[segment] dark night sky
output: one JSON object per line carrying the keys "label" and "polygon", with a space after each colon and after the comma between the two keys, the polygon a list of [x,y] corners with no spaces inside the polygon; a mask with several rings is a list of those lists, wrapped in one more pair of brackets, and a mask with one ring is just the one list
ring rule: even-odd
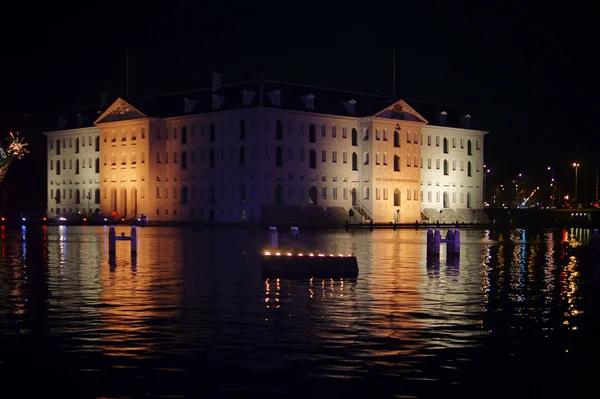
{"label": "dark night sky", "polygon": [[[99,93],[105,90],[116,96],[125,94],[125,53],[130,50],[130,94],[140,96],[209,86],[211,72],[224,72],[224,81],[255,78],[262,73],[268,78],[391,95],[392,48],[397,52],[397,91],[398,96],[458,102],[491,133],[486,140],[486,160],[499,179],[517,172],[537,172],[552,163],[568,185],[573,178],[569,164],[575,159],[581,160],[580,183],[594,177],[599,139],[592,126],[594,112],[592,90],[595,65],[591,10],[569,10],[569,6],[501,2],[502,6],[479,8],[456,2],[424,2],[418,7],[406,2],[383,3],[375,8],[364,2],[288,2],[256,3],[156,2],[148,1],[134,6],[101,1],[97,6],[44,4],[7,6],[0,17],[0,29],[4,58],[0,97],[2,107],[0,127],[3,131],[18,129],[36,142],[40,111],[55,116],[59,108],[74,104],[93,104],[99,101]],[[33,160],[17,169],[31,168]],[[22,122],[26,112],[30,122]]]}

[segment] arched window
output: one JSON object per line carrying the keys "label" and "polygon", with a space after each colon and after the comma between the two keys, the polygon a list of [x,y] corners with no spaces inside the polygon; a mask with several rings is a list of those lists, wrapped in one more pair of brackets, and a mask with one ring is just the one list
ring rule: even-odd
{"label": "arched window", "polygon": [[393,165],[394,167],[394,171],[399,172],[400,172],[400,158],[396,153],[394,156],[394,161]]}
{"label": "arched window", "polygon": [[210,203],[212,205],[216,204],[216,189],[214,185],[210,185],[209,187],[209,191]]}
{"label": "arched window", "polygon": [[353,171],[357,171],[358,169],[358,157],[356,152],[353,152],[352,155],[352,169]]}
{"label": "arched window", "polygon": [[100,202],[100,189],[98,188],[95,189],[94,198],[94,202],[95,204],[99,204]]}
{"label": "arched window", "polygon": [[241,184],[239,194],[240,202],[241,204],[245,204],[246,200],[246,189],[244,184]]}
{"label": "arched window", "polygon": [[75,174],[79,174],[80,162],[80,160],[78,159],[76,159],[76,163]]}
{"label": "arched window", "polygon": [[279,184],[277,184],[275,188],[275,205],[283,205],[283,187]]}
{"label": "arched window", "polygon": [[282,140],[282,122],[279,120],[277,120],[276,123],[276,140]]}
{"label": "arched window", "polygon": [[209,153],[209,167],[211,168],[215,168],[215,153],[214,149],[211,149]]}
{"label": "arched window", "polygon": [[471,140],[468,140],[467,145],[468,155],[472,155],[472,144]]}
{"label": "arched window", "polygon": [[55,199],[57,204],[60,204],[61,200],[61,190],[59,189],[56,190],[56,195]]}
{"label": "arched window", "polygon": [[81,193],[80,195],[80,191],[81,190],[77,189],[75,191],[75,202],[76,204],[80,204],[80,199],[81,199],[80,197]]}
{"label": "arched window", "polygon": [[316,151],[312,149],[309,152],[309,168],[312,169],[316,169]]}
{"label": "arched window", "polygon": [[57,175],[61,175],[61,164],[60,160],[57,160],[56,165],[56,173]]}
{"label": "arched window", "polygon": [[56,155],[60,155],[60,141],[62,140],[58,139],[57,138],[56,145]]}
{"label": "arched window", "polygon": [[366,152],[364,154],[364,165],[369,165],[369,154],[370,153]]}
{"label": "arched window", "polygon": [[399,131],[395,130],[394,133],[394,147],[400,147],[400,135]]}
{"label": "arched window", "polygon": [[[182,170],[186,170],[187,168],[187,153],[186,151],[182,151],[181,154],[181,160],[180,165],[181,163],[181,168]],[[182,130],[182,136],[183,134],[183,128]]]}
{"label": "arched window", "polygon": [[240,135],[240,140],[245,140],[246,132],[246,127],[245,120],[241,120],[240,123],[239,127]]}
{"label": "arched window", "polygon": [[354,127],[351,132],[352,147],[353,146],[358,146],[357,131]]}
{"label": "arched window", "polygon": [[186,186],[181,187],[180,203],[184,205],[188,203],[188,190]]}
{"label": "arched window", "polygon": [[445,137],[444,136],[443,143],[443,152],[446,154],[448,154],[448,139]]}
{"label": "arched window", "polygon": [[276,167],[282,167],[282,148],[280,147],[276,147],[276,154],[275,159]]}
{"label": "arched window", "polygon": [[393,195],[394,206],[398,207],[402,205],[401,204],[400,190],[396,188],[395,190],[394,188],[394,197]]}
{"label": "arched window", "polygon": [[243,146],[241,146],[239,152],[239,166],[241,167],[245,167],[245,147]]}
{"label": "arched window", "polygon": [[469,191],[467,194],[467,208],[471,208],[472,206],[471,198],[471,194]]}
{"label": "arched window", "polygon": [[79,138],[76,138],[75,143],[75,153],[79,153],[79,148],[80,142]]}
{"label": "arched window", "polygon": [[472,175],[472,166],[471,161],[468,161],[467,166],[467,173],[470,178]]}
{"label": "arched window", "polygon": [[100,151],[100,136],[96,136],[95,141],[95,151],[98,152]]}
{"label": "arched window", "polygon": [[211,142],[215,142],[215,137],[216,135],[215,124],[213,123],[210,124],[209,133],[209,141]]}
{"label": "arched window", "polygon": [[316,143],[316,128],[314,124],[310,124],[309,127],[309,142],[312,143]]}
{"label": "arched window", "polygon": [[363,141],[368,141],[369,139],[369,129],[367,128],[364,129]]}
{"label": "arched window", "polygon": [[449,175],[449,164],[448,160],[444,159],[443,164],[443,172],[445,176]]}
{"label": "arched window", "polygon": [[187,144],[187,126],[183,126],[181,129],[181,138],[180,136],[181,144],[183,145]]}

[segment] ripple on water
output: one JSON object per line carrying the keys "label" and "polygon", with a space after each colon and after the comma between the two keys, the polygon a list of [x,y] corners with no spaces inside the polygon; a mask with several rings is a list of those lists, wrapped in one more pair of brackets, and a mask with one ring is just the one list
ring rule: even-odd
{"label": "ripple on water", "polygon": [[424,230],[328,232],[302,234],[306,245],[333,253],[355,253],[361,271],[357,279],[261,279],[258,251],[266,245],[266,233],[219,229],[195,233],[182,228],[139,228],[138,256],[131,258],[127,243],[118,243],[115,262],[108,262],[105,227],[68,227],[3,230],[0,265],[0,373],[19,379],[32,374],[51,389],[98,397],[183,396],[239,394],[311,397],[331,394],[378,397],[450,397],[466,390],[478,392],[484,382],[512,389],[534,386],[541,390],[545,384],[525,380],[499,383],[506,369],[542,368],[552,375],[564,373],[562,360],[590,346],[592,327],[583,316],[595,312],[585,301],[594,302],[586,283],[586,260],[563,254],[560,244],[566,234],[569,240],[585,240],[585,231],[500,232],[464,230],[462,250],[458,263],[446,258],[443,250],[439,260],[426,258]]}

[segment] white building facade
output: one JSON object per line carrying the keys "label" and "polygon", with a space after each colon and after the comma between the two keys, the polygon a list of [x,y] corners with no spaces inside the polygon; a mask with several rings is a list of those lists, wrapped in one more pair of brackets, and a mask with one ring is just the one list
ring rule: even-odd
{"label": "white building facade", "polygon": [[[267,81],[260,81],[222,87],[218,82],[210,89],[169,98],[167,102],[143,101],[132,104],[119,98],[103,112],[96,114],[94,126],[47,133],[49,161],[48,186],[48,216],[91,209],[81,202],[91,191],[92,209],[115,218],[134,219],[144,215],[154,221],[190,221],[196,219],[224,222],[259,221],[281,209],[287,212],[320,212],[346,219],[351,209],[359,220],[372,219],[376,222],[421,222],[423,208],[481,207],[482,187],[480,183],[483,158],[483,131],[433,126],[407,102],[401,100],[393,102],[383,97],[319,89]],[[456,148],[428,145],[437,138],[454,141]],[[471,176],[460,176],[459,168],[471,162]],[[444,160],[458,169],[444,175]],[[79,152],[69,145],[72,140],[80,140]],[[471,142],[472,155],[467,154],[467,142]]]}
{"label": "white building facade", "polygon": [[99,129],[95,127],[85,127],[47,133],[48,165],[47,190],[48,199],[47,206],[47,215],[68,215],[76,213],[90,214],[100,209],[100,177],[99,162],[100,158],[99,135]]}

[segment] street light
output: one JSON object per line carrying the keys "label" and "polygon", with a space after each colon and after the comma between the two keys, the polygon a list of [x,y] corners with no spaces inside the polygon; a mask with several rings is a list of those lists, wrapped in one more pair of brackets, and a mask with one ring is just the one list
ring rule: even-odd
{"label": "street light", "polygon": [[577,162],[575,162],[574,161],[573,166],[575,169],[575,190],[574,203],[577,203],[578,199],[578,167],[581,165]]}
{"label": "street light", "polygon": [[552,176],[550,185],[551,189],[551,208],[555,208],[555,186],[555,173],[554,169],[550,166],[547,167],[548,171],[552,171]]}

